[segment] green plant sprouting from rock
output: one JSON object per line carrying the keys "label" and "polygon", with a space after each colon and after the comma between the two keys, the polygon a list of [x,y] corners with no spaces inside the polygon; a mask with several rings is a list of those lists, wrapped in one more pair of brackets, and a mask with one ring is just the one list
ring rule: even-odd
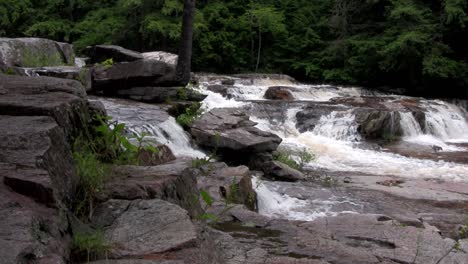
{"label": "green plant sprouting from rock", "polygon": [[[110,170],[111,164],[124,165],[139,165],[140,161],[140,156],[143,150],[155,154],[160,151],[146,140],[145,141],[146,134],[136,135],[129,137],[125,135],[125,124],[121,124],[106,117],[97,116],[95,119],[98,124],[93,131],[88,131],[76,137],[73,147],[73,154],[77,173],[79,177],[79,187],[77,191],[77,198],[73,207],[76,215],[82,219],[90,218],[94,210],[94,206],[96,198],[102,189]],[[136,144],[129,143],[131,138],[136,139]]]}
{"label": "green plant sprouting from rock", "polygon": [[[290,167],[291,168],[302,171],[306,165],[315,159],[315,155],[311,153],[306,149],[305,148],[295,155],[291,152],[287,151],[278,151],[274,154],[273,158],[278,161]],[[295,160],[294,156],[298,156]]]}
{"label": "green plant sprouting from rock", "polygon": [[87,263],[94,259],[96,259],[101,255],[106,255],[110,248],[110,246],[106,240],[102,231],[98,230],[95,230],[91,232],[82,233],[78,233],[74,234],[72,247],[75,255],[80,255],[84,254],[86,258]]}
{"label": "green plant sprouting from rock", "polygon": [[201,104],[196,102],[194,102],[186,109],[184,113],[178,116],[176,120],[178,124],[185,128],[189,127],[193,122],[203,114],[203,110],[201,108]]}

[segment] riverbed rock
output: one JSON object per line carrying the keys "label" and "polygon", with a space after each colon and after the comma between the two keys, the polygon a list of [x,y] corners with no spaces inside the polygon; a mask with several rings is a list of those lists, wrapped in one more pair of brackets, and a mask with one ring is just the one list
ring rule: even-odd
{"label": "riverbed rock", "polygon": [[111,59],[115,62],[130,62],[143,59],[144,57],[140,53],[130,50],[124,48],[119,46],[113,45],[96,45],[85,48],[84,52],[90,59],[90,63],[101,63],[107,60]]}
{"label": "riverbed rock", "polygon": [[175,160],[176,158],[171,149],[166,145],[160,145],[156,146],[156,147],[158,151],[157,152],[153,152],[145,149],[140,150],[139,154],[138,155],[138,165],[141,166],[154,166],[163,164]]}
{"label": "riverbed rock", "polygon": [[6,69],[9,67],[42,67],[51,66],[74,65],[75,59],[72,45],[66,43],[56,42],[51,40],[39,38],[0,38],[0,69]]}
{"label": "riverbed rock", "polygon": [[224,163],[210,163],[200,168],[192,170],[192,174],[198,175],[198,188],[208,192],[215,202],[221,204],[223,208],[226,203],[237,204],[242,204],[251,210],[257,210],[257,205],[256,194],[252,185],[252,177],[249,168],[245,166],[231,167],[228,166]]}
{"label": "riverbed rock", "polygon": [[57,263],[68,263],[70,251],[71,239],[67,232],[68,226],[65,215],[53,208],[49,208],[40,203],[36,202],[32,199],[17,193],[13,191],[3,184],[3,172],[6,168],[0,170],[0,258],[2,263],[36,263],[40,264]]}
{"label": "riverbed rock", "polygon": [[0,116],[0,147],[2,150],[0,154],[0,161],[14,167],[10,170],[2,171],[4,178],[4,182],[15,191],[24,195],[29,196],[37,201],[47,205],[56,206],[62,202],[69,204],[73,199],[78,180],[75,170],[70,147],[62,130],[52,118],[39,116],[33,117],[28,117]]}
{"label": "riverbed rock", "polygon": [[142,55],[146,60],[150,60],[161,61],[166,63],[171,66],[175,68],[177,64],[178,59],[178,55],[176,54],[160,51],[155,51],[153,52],[148,52],[142,53]]}
{"label": "riverbed rock", "polygon": [[197,181],[194,175],[184,173],[184,171],[191,166],[191,162],[187,160],[176,160],[166,164],[155,166],[115,166],[110,173],[109,178],[106,182],[102,191],[99,195],[99,200],[104,201],[111,199],[132,200],[143,199],[147,200],[156,198],[168,201],[177,204],[187,210],[193,218],[202,213],[199,203],[192,197],[198,197]]}
{"label": "riverbed rock", "polygon": [[0,74],[0,115],[29,116],[51,116],[64,130],[68,137],[75,134],[89,122],[90,116],[88,109],[86,98],[86,92],[83,86],[77,81],[48,77],[37,77],[9,76]]}
{"label": "riverbed rock", "polygon": [[152,254],[157,254],[194,245],[197,239],[197,235],[196,228],[190,220],[187,212],[178,206],[159,199],[151,200],[137,200],[133,201],[117,200],[111,200],[101,205],[97,208],[93,217],[95,225],[100,226],[104,231],[104,235],[111,245],[109,252],[109,258],[143,258]]}
{"label": "riverbed rock", "polygon": [[122,89],[117,91],[117,96],[124,98],[128,98],[133,100],[150,103],[163,103],[171,101],[184,100],[198,102],[203,101],[207,96],[200,93],[192,89],[185,88],[181,87],[134,87],[127,89]]}
{"label": "riverbed rock", "polygon": [[286,181],[298,181],[306,179],[303,173],[284,164],[278,161],[272,160],[273,161],[268,161],[260,165],[265,177],[275,180]]}
{"label": "riverbed rock", "polygon": [[274,134],[266,132],[254,127],[256,123],[249,120],[249,116],[245,114],[242,110],[230,108],[218,108],[210,111],[194,122],[191,128],[191,133],[194,137],[197,143],[201,146],[211,148],[217,148],[221,155],[226,154],[241,153],[248,154],[274,151],[282,141],[281,138]]}
{"label": "riverbed rock", "polygon": [[292,95],[292,91],[296,90],[292,87],[284,86],[271,86],[273,87],[269,87],[264,96],[265,99],[291,101],[295,99],[293,93]]}

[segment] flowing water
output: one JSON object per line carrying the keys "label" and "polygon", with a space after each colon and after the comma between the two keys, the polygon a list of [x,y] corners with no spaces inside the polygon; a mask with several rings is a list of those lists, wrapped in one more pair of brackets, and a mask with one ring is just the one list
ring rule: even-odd
{"label": "flowing water", "polygon": [[[333,98],[348,97],[377,96],[384,99],[384,103],[390,105],[394,104],[395,97],[358,88],[333,87],[326,85],[300,85],[285,81],[274,81],[264,80],[253,84],[237,83],[228,91],[231,99],[227,99],[218,94],[206,90],[207,86],[214,83],[203,83],[200,89],[208,95],[204,105],[208,110],[217,107],[240,107],[253,108],[251,119],[258,123],[257,127],[263,130],[272,132],[284,139],[280,147],[292,151],[306,150],[314,154],[316,158],[305,167],[310,169],[332,173],[392,176],[416,178],[437,178],[456,181],[468,181],[468,165],[447,161],[426,159],[403,156],[380,147],[370,148],[358,131],[358,127],[352,107],[322,115],[312,131],[300,132],[297,128],[296,114],[304,108],[308,102],[331,102]],[[283,217],[296,220],[312,220],[320,216],[359,212],[363,206],[357,201],[352,201],[344,195],[329,194],[325,195],[324,189],[313,190],[301,183],[286,183],[265,181],[255,177],[254,185],[259,196],[259,209],[262,214],[277,217]],[[412,113],[397,107],[391,113],[393,122],[398,122],[403,133],[402,142],[426,146],[428,151],[432,151],[434,146],[440,147],[445,152],[459,152],[468,155],[467,147],[452,144],[468,142],[468,126],[466,110],[462,107],[442,101],[421,99],[420,107],[424,110],[426,117],[424,129],[418,122]],[[291,105],[285,109],[278,107],[277,111],[284,111],[281,118],[265,117],[261,107],[255,107],[262,104],[264,94],[269,86],[286,85],[292,87],[292,93],[296,100],[304,103]],[[409,99],[406,97],[399,97],[396,99]],[[311,193],[318,194],[315,198]],[[298,192],[303,197],[297,197]],[[272,116],[267,112],[265,116]]]}
{"label": "flowing water", "polygon": [[[203,81],[197,89],[209,96],[203,101],[203,107],[206,111],[218,107],[229,107],[250,109],[251,119],[256,122],[259,129],[275,133],[283,139],[280,149],[285,149],[294,152],[305,150],[315,155],[315,159],[306,165],[307,169],[331,174],[396,176],[406,178],[438,179],[468,182],[468,165],[445,160],[426,159],[414,156],[404,156],[368,142],[360,135],[353,106],[345,106],[333,100],[337,98],[359,98],[368,96],[377,97],[386,105],[393,106],[396,100],[411,98],[392,96],[359,88],[336,87],[327,85],[308,85],[298,84],[285,80],[274,80],[262,79],[251,81],[238,80],[228,91],[230,99],[207,89],[209,85],[220,83],[215,80]],[[468,127],[466,107],[461,103],[454,104],[438,100],[419,99],[418,107],[424,111],[425,115],[424,125],[410,112],[396,105],[391,112],[391,126],[400,126],[402,131],[402,144],[413,144],[424,147],[430,152],[436,146],[443,152],[460,153],[467,156],[468,150]],[[361,212],[363,205],[358,201],[354,201],[345,194],[339,196],[325,188],[311,190],[305,183],[287,183],[266,181],[255,176],[254,185],[258,194],[259,210],[264,215],[299,220],[311,220],[322,216]],[[99,99],[104,103],[108,113],[120,122],[126,123],[129,133],[147,133],[159,143],[166,144],[180,157],[201,157],[206,155],[191,145],[189,135],[170,117],[158,107],[145,104],[133,103],[111,99]],[[320,116],[313,129],[302,131],[298,129],[297,113],[306,108],[310,103],[322,103],[333,104],[339,108]],[[264,104],[263,96],[269,86],[289,85],[296,100],[287,104],[274,104],[268,109]]]}

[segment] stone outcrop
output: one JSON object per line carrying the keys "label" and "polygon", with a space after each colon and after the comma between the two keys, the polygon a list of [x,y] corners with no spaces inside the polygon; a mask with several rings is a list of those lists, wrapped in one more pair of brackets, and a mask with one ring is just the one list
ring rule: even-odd
{"label": "stone outcrop", "polygon": [[17,192],[24,195],[29,196],[38,202],[51,206],[59,206],[60,202],[70,203],[72,201],[74,192],[78,181],[75,171],[71,151],[63,131],[52,118],[40,116],[34,117],[26,117],[0,116],[0,144],[2,151],[0,154],[0,159],[2,162],[13,166],[11,170],[3,171],[4,183]]}
{"label": "stone outcrop", "polygon": [[0,38],[0,69],[6,70],[10,67],[42,67],[51,66],[74,65],[75,59],[72,45],[39,38]]}
{"label": "stone outcrop", "polygon": [[46,77],[33,77],[9,76],[0,74],[0,115],[29,116],[50,116],[64,129],[67,136],[75,133],[86,124],[90,119],[86,98],[86,92],[83,86],[77,81]]}
{"label": "stone outcrop", "polygon": [[179,55],[161,51],[156,51],[152,52],[148,52],[142,53],[142,56],[147,60],[153,60],[160,61],[164,62],[173,67],[176,67],[178,59],[178,56]]}

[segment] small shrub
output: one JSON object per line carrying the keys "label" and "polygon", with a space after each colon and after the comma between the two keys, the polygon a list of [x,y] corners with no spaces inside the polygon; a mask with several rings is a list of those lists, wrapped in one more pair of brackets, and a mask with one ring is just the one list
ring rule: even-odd
{"label": "small shrub", "polygon": [[300,153],[299,151],[299,157],[300,163],[299,161],[299,166],[301,170],[305,167],[306,164],[311,162],[312,161],[316,159],[315,155],[307,151],[308,150],[304,148]]}
{"label": "small shrub", "polygon": [[92,151],[87,142],[83,141],[81,138],[76,140],[74,146],[74,151],[73,155],[74,157],[76,170],[79,177],[79,186],[77,192],[77,197],[74,211],[77,216],[83,219],[92,215],[94,208],[95,198],[102,189],[109,167],[98,159],[98,156]]}
{"label": "small shrub", "polygon": [[184,101],[188,100],[188,96],[187,89],[185,88],[181,88],[177,90],[176,99]]}
{"label": "small shrub", "polygon": [[203,110],[199,107],[201,107],[200,103],[192,103],[192,105],[186,109],[184,113],[178,116],[176,120],[178,124],[185,128],[189,127],[193,122],[203,114]]}
{"label": "small shrub", "polygon": [[88,264],[92,259],[97,259],[101,255],[107,254],[111,246],[105,240],[103,232],[98,230],[91,233],[82,234],[80,233],[75,234],[73,238],[73,245],[72,245],[74,253],[76,256],[86,255],[86,260]]}
{"label": "small shrub", "polygon": [[113,58],[109,58],[111,59],[108,59],[100,63],[100,65],[104,67],[105,69],[109,69],[110,68],[114,65],[114,61]]}
{"label": "small shrub", "polygon": [[300,164],[299,164],[291,157],[291,153],[282,151],[279,151],[272,157],[276,160],[290,167],[291,168],[298,170],[301,169]]}
{"label": "small shrub", "polygon": [[9,75],[14,75],[16,74],[13,68],[8,67],[5,71],[4,69],[4,74]]}
{"label": "small shrub", "polygon": [[384,144],[388,144],[396,142],[400,140],[400,136],[390,133],[387,132],[382,135],[382,140]]}
{"label": "small shrub", "polygon": [[79,177],[79,183],[76,200],[73,206],[76,215],[82,219],[88,218],[93,214],[95,200],[97,196],[102,189],[109,171],[109,164],[139,165],[140,159],[140,153],[144,150],[156,154],[160,151],[155,147],[149,144],[145,145],[148,142],[145,140],[146,134],[131,136],[137,141],[136,145],[131,144],[128,137],[124,135],[125,125],[114,122],[110,122],[110,118],[97,116],[96,119],[98,125],[94,127],[94,134],[88,133],[86,135],[81,135],[76,138],[73,147],[73,154],[77,173]]}
{"label": "small shrub", "polygon": [[459,239],[464,239],[468,238],[468,224],[466,224],[461,227],[460,226],[459,233]]}

